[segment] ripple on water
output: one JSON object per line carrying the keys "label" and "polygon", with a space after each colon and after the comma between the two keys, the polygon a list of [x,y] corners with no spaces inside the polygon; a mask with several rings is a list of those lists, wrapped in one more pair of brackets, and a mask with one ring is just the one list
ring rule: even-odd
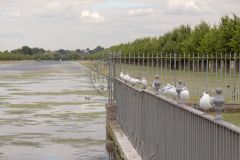
{"label": "ripple on water", "polygon": [[[89,70],[75,62],[39,62],[22,62],[18,63],[0,64],[0,68],[3,72],[0,76],[0,124],[1,128],[0,133],[0,159],[15,160],[31,160],[33,159],[40,160],[44,159],[49,160],[66,160],[70,159],[93,160],[104,160],[108,159],[105,149],[105,109],[104,104],[107,98],[96,96],[88,86],[85,71]],[[85,96],[91,97],[89,101],[85,101]],[[106,85],[98,81],[97,85],[101,84]]]}

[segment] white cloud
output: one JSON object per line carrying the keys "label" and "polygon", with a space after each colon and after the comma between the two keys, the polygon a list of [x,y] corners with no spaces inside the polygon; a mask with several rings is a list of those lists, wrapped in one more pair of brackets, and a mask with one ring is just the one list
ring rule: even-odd
{"label": "white cloud", "polygon": [[[127,42],[143,36],[156,36],[164,33],[181,24],[187,24],[194,25],[200,22],[200,20],[205,20],[212,24],[217,24],[221,16],[227,14],[236,13],[239,17],[240,13],[240,0],[0,0],[0,19],[1,27],[0,39],[1,41],[0,50],[10,49],[14,49],[23,45],[36,46],[42,47],[48,49],[55,49],[64,48],[69,49],[84,48],[88,47],[93,48],[97,45],[102,45],[105,47],[123,42]],[[19,30],[25,30],[26,32],[19,34]],[[6,35],[1,35],[1,33],[6,33]],[[99,5],[103,3],[105,5]]]}
{"label": "white cloud", "polygon": [[52,0],[54,1],[47,2],[45,5],[45,6],[39,8],[32,12],[36,15],[42,17],[80,17],[81,13],[82,6],[82,2],[80,1],[74,1],[72,0],[68,1]]}
{"label": "white cloud", "polygon": [[151,8],[143,9],[139,8],[141,9],[132,9],[128,11],[128,16],[142,16],[152,14],[154,11],[155,10]]}
{"label": "white cloud", "polygon": [[205,4],[198,1],[197,3],[195,0],[168,0],[168,4],[167,2],[168,8],[168,12],[173,13],[191,13],[195,12],[196,13],[204,12],[210,9]]}
{"label": "white cloud", "polygon": [[193,0],[169,0],[168,4],[169,8],[182,8],[182,7],[186,9],[192,8],[197,9],[198,9],[198,7]]}
{"label": "white cloud", "polygon": [[21,14],[21,11],[14,11],[12,14],[13,17],[17,17],[21,16],[22,12]]}
{"label": "white cloud", "polygon": [[85,22],[101,22],[105,21],[105,18],[102,16],[97,12],[93,12],[91,13],[90,11],[86,10],[82,12],[81,15],[81,16]]}

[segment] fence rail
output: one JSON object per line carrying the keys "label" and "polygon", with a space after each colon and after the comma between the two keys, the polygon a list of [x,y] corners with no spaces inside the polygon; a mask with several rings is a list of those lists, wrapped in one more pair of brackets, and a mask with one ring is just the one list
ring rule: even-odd
{"label": "fence rail", "polygon": [[240,128],[224,121],[223,120],[215,121],[213,117],[202,112],[186,106],[182,104],[180,105],[161,96],[154,95],[151,91],[135,88],[123,82],[119,79],[114,79],[114,95],[117,107],[116,117],[118,122],[130,140],[144,160],[240,160]]}
{"label": "fence rail", "polygon": [[139,54],[119,55],[114,54],[109,58],[113,59],[115,69],[114,73],[116,77],[119,77],[120,72],[122,72],[136,78],[143,77],[147,79],[149,85],[148,89],[152,90],[151,89],[151,85],[154,79],[155,75],[159,75],[161,83],[162,81],[161,87],[166,85],[169,83],[175,86],[178,80],[182,80],[187,87],[190,93],[190,100],[186,103],[194,105],[198,105],[199,100],[202,95],[203,91],[207,91],[210,95],[215,93],[214,90],[215,88],[220,87],[223,89],[223,93],[226,101],[227,106],[235,108],[240,107],[240,56],[236,54],[232,55],[222,54],[218,57],[205,55],[195,54],[186,55],[173,53],[163,54],[161,53],[156,55],[149,55],[151,54],[140,56]]}

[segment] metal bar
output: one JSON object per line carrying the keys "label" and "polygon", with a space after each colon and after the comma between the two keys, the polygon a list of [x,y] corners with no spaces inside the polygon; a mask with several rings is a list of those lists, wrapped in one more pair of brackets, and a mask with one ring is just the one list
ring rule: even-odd
{"label": "metal bar", "polygon": [[[156,57],[156,67],[155,74],[158,74],[159,76],[159,57],[157,56],[159,56],[157,52]],[[161,76],[160,78],[162,78]]]}
{"label": "metal bar", "polygon": [[163,75],[162,71],[163,69],[163,59],[162,61],[163,57],[161,52],[160,59],[161,65],[160,72],[161,78]]}
{"label": "metal bar", "polygon": [[133,77],[137,76],[135,74],[136,69],[135,66],[136,68],[135,63],[135,54],[134,52],[133,59],[133,68],[132,66],[133,70],[132,68],[133,72]]}
{"label": "metal bar", "polygon": [[140,56],[138,52],[137,64],[138,62],[138,78],[140,78]]}
{"label": "metal bar", "polygon": [[184,52],[184,68],[183,66],[184,72],[184,79],[183,79],[185,83],[187,81],[186,74],[186,57]]}
{"label": "metal bar", "polygon": [[131,77],[132,72],[131,74],[131,68],[130,61],[131,63],[130,53],[128,53],[128,68],[129,74]]}
{"label": "metal bar", "polygon": [[[170,75],[172,75],[172,64],[171,66],[172,60],[172,53],[170,53],[169,56],[169,68],[170,72],[169,70]],[[172,80],[171,78],[170,81]]]}
{"label": "metal bar", "polygon": [[149,67],[150,69],[149,65],[150,67],[149,61],[150,57],[148,52],[146,59],[147,59],[147,68],[146,75],[146,79],[149,79],[150,75],[149,77],[150,74]]}
{"label": "metal bar", "polygon": [[154,72],[153,74],[154,66],[154,59],[153,54],[152,52],[151,59],[151,77],[154,77]]}
{"label": "metal bar", "polygon": [[233,94],[233,107],[236,108],[237,107],[236,104],[236,93],[237,95],[236,91],[237,87],[236,89],[236,71],[237,73],[236,68],[237,68],[236,63],[236,54],[234,54],[234,63],[233,61],[234,65],[233,68],[234,66],[234,78],[233,82],[234,80],[233,92],[234,96]]}
{"label": "metal bar", "polygon": [[215,62],[215,66],[216,70],[215,68],[216,76],[216,82],[218,79],[218,65],[217,52],[216,53]]}
{"label": "metal bar", "polygon": [[240,128],[224,121],[215,121],[214,118],[201,112],[186,106],[180,106],[177,104],[169,101],[161,96],[156,96],[153,92],[145,90],[139,90],[125,83],[118,79],[116,79],[117,96],[116,100],[117,110],[117,117],[123,117],[118,119],[118,123],[124,128],[124,132],[138,152],[139,152],[144,160],[152,159],[155,160],[212,160],[240,160]]}
{"label": "metal bar", "polygon": [[176,87],[177,75],[177,54],[175,51],[174,56],[174,74],[175,72],[174,77],[174,84]]}
{"label": "metal bar", "polygon": [[206,62],[207,64],[206,71],[207,74],[206,79],[207,77],[206,86],[207,84],[206,89],[208,92],[209,88],[209,57],[207,53],[207,62]]}

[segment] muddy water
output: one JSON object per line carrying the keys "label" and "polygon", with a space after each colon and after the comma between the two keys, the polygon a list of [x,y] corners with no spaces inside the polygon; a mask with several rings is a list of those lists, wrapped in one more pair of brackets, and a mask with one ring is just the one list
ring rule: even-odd
{"label": "muddy water", "polygon": [[[76,62],[15,62],[13,63],[0,63],[0,154],[0,159],[13,160],[92,160],[103,160],[108,159],[105,149],[105,110],[104,106],[106,99],[104,96],[97,96],[88,86],[86,74],[89,70]],[[96,81],[96,86],[105,83]],[[85,100],[85,96],[91,99]]]}

